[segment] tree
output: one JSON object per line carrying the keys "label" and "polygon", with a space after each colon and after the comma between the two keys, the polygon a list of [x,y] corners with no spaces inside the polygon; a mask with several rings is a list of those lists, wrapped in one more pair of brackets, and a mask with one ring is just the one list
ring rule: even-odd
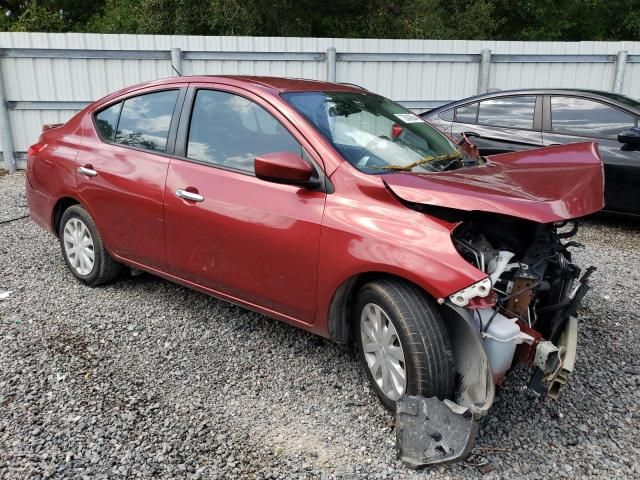
{"label": "tree", "polygon": [[5,28],[16,31],[51,31],[55,32],[72,31],[81,31],[90,18],[103,8],[104,0],[96,0],[89,2],[82,0],[51,0],[47,1],[27,0],[0,0],[0,11],[4,11]]}
{"label": "tree", "polygon": [[325,37],[531,40],[577,41],[582,40],[640,40],[640,0],[331,0],[139,0],[0,0],[0,29],[28,31],[85,31],[90,32],[211,35],[302,36]]}
{"label": "tree", "polygon": [[90,18],[85,26],[84,31],[88,32],[105,33],[127,33],[132,34],[139,33],[141,14],[141,0],[106,0],[103,8]]}

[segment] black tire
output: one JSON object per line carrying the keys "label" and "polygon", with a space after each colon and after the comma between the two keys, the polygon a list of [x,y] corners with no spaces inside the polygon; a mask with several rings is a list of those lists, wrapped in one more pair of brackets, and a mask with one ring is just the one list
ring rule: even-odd
{"label": "black tire", "polygon": [[427,397],[452,398],[455,386],[455,371],[452,352],[448,335],[437,307],[433,301],[418,287],[397,279],[385,279],[365,284],[361,289],[355,302],[354,319],[355,338],[360,359],[373,389],[385,407],[391,411],[395,412],[395,400],[386,395],[376,381],[366,359],[363,344],[361,325],[363,310],[371,304],[379,306],[387,317],[383,322],[390,321],[397,332],[394,341],[398,340],[404,354],[404,366],[406,377],[405,395],[421,395]]}
{"label": "black tire", "polygon": [[[109,282],[116,278],[121,272],[122,266],[114,260],[110,256],[105,248],[95,223],[88,212],[81,205],[73,205],[65,210],[61,218],[58,234],[63,257],[70,271],[82,282],[92,287]],[[90,271],[86,273],[80,273],[77,269],[71,262],[66,250],[64,236],[65,226],[74,219],[78,219],[85,225],[89,232],[93,243],[94,261],[93,265]]]}

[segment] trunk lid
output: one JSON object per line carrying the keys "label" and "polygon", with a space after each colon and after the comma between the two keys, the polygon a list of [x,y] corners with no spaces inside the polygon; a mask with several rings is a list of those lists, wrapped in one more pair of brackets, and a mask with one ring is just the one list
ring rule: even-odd
{"label": "trunk lid", "polygon": [[575,144],[556,146],[520,152],[489,156],[484,165],[437,173],[391,173],[382,175],[384,181],[390,190],[402,200],[409,202],[459,210],[497,213],[544,223],[565,220],[583,216],[599,211],[604,205],[604,190],[603,169],[596,142],[586,142]]}

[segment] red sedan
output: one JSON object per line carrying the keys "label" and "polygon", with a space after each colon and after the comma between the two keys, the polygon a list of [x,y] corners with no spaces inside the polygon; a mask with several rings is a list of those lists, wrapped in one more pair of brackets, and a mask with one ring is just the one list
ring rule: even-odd
{"label": "red sedan", "polygon": [[[533,367],[531,389],[555,397],[574,367],[577,308],[588,287],[588,277],[571,260],[567,238],[576,232],[573,219],[603,208],[602,165],[595,144],[585,143],[481,158],[467,144],[457,145],[401,105],[357,87],[312,81],[257,77],[197,77],[161,80],[127,88],[91,104],[63,125],[48,126],[28,152],[27,195],[32,219],[59,238],[63,256],[73,276],[92,287],[112,280],[125,268],[143,270],[287,322],[342,343],[355,341],[372,387],[384,405],[401,415],[417,416],[416,400],[461,418],[471,433],[492,402],[495,389],[516,357]],[[413,455],[405,445],[402,458],[416,466],[463,456],[471,442],[431,434],[430,446]]]}

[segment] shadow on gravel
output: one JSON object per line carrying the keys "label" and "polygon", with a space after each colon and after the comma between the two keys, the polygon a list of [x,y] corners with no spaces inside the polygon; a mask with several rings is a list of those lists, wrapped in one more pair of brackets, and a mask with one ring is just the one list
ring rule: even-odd
{"label": "shadow on gravel", "polygon": [[600,213],[584,218],[583,223],[604,228],[613,228],[631,232],[636,232],[640,233],[640,215],[636,216],[621,215],[610,213]]}

